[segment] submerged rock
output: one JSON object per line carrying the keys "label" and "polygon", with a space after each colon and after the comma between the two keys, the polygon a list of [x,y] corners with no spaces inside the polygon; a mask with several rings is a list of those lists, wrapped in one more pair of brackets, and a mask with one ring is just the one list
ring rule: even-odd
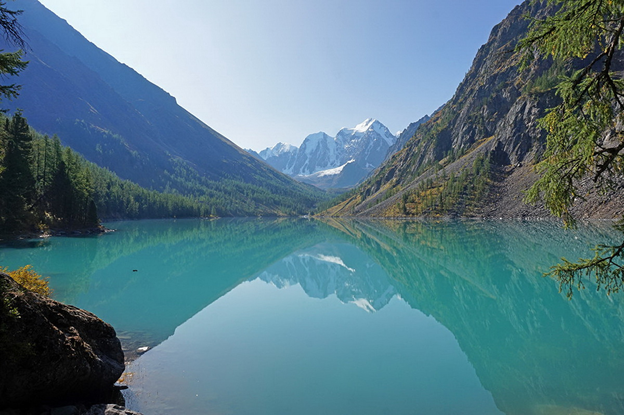
{"label": "submerged rock", "polygon": [[0,408],[83,402],[91,403],[104,402],[113,390],[113,386],[124,370],[124,357],[120,343],[113,328],[91,313],[53,300],[25,290],[7,275],[0,272],[0,374]]}

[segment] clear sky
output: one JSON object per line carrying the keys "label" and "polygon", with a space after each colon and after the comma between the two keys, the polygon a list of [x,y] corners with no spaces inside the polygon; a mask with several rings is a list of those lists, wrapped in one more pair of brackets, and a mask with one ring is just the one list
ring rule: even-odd
{"label": "clear sky", "polygon": [[367,118],[377,118],[393,132],[401,131],[410,123],[431,112],[450,99],[469,68],[479,47],[486,42],[492,27],[504,18],[521,0],[40,0],[43,4],[68,22],[88,39],[177,98],[179,104],[239,146],[258,150],[283,142],[299,145],[308,134],[320,131],[333,135],[342,127],[353,127]]}

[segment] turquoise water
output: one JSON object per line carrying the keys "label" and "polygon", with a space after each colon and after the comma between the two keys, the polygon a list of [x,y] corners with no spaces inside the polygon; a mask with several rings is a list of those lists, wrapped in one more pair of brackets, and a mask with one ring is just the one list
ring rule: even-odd
{"label": "turquoise water", "polygon": [[617,238],[607,224],[592,224],[569,232],[550,222],[449,222],[258,220],[206,220],[120,222],[107,224],[117,232],[89,238],[52,238],[0,247],[0,264],[13,268],[32,263],[39,272],[50,276],[55,298],[92,311],[115,327],[130,355],[139,345],[152,348],[129,364],[125,378],[130,387],[126,395],[127,405],[146,414],[434,414],[579,415],[624,413],[624,303],[619,294],[608,297],[590,286],[567,301],[555,282],[540,275],[563,256],[572,259],[591,254],[588,247]]}

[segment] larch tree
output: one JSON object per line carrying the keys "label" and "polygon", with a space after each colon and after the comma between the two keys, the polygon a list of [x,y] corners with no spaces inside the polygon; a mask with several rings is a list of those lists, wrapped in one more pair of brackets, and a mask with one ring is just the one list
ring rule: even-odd
{"label": "larch tree", "polygon": [[[524,54],[525,62],[550,56],[556,64],[564,64],[577,69],[570,74],[559,78],[556,93],[560,100],[558,105],[550,109],[540,121],[547,134],[546,152],[537,167],[540,177],[527,193],[526,200],[533,203],[541,200],[554,215],[561,217],[568,226],[574,226],[576,220],[569,211],[575,201],[584,197],[580,186],[581,180],[591,178],[600,192],[606,193],[622,182],[624,170],[624,54],[622,50],[624,38],[624,0],[541,0],[545,4],[554,8],[555,12],[547,18],[533,21],[529,33],[517,47],[518,52]],[[584,288],[584,278],[595,278],[599,289],[604,288],[608,294],[619,291],[624,285],[624,242],[619,245],[599,245],[594,250],[594,257],[573,262],[566,260],[552,268],[549,274],[559,280],[561,289],[571,298],[574,287]],[[624,218],[614,226],[624,234]]]}

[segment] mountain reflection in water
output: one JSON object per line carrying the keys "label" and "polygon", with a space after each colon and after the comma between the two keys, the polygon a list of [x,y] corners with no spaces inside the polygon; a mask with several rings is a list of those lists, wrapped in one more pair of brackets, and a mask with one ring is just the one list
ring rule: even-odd
{"label": "mountain reflection in water", "polygon": [[[0,262],[10,267],[30,262],[42,274],[52,275],[52,284],[59,298],[94,312],[126,335],[137,336],[155,348],[137,360],[130,369],[136,371],[128,401],[150,414],[184,405],[183,413],[202,413],[208,406],[217,413],[351,413],[425,413],[586,414],[624,414],[624,349],[624,309],[619,295],[608,296],[591,288],[575,293],[571,302],[558,292],[557,283],[540,275],[563,256],[572,259],[590,254],[589,247],[615,238],[608,224],[591,224],[570,232],[551,222],[454,222],[255,220],[123,222],[110,225],[119,231],[96,238],[53,238],[42,245],[0,248]],[[365,376],[378,376],[386,385],[381,387],[374,378],[365,383]],[[191,390],[196,391],[197,400],[185,396]],[[197,379],[186,376],[196,370]],[[186,375],[175,370],[187,367]],[[431,399],[417,392],[433,394]]]}

